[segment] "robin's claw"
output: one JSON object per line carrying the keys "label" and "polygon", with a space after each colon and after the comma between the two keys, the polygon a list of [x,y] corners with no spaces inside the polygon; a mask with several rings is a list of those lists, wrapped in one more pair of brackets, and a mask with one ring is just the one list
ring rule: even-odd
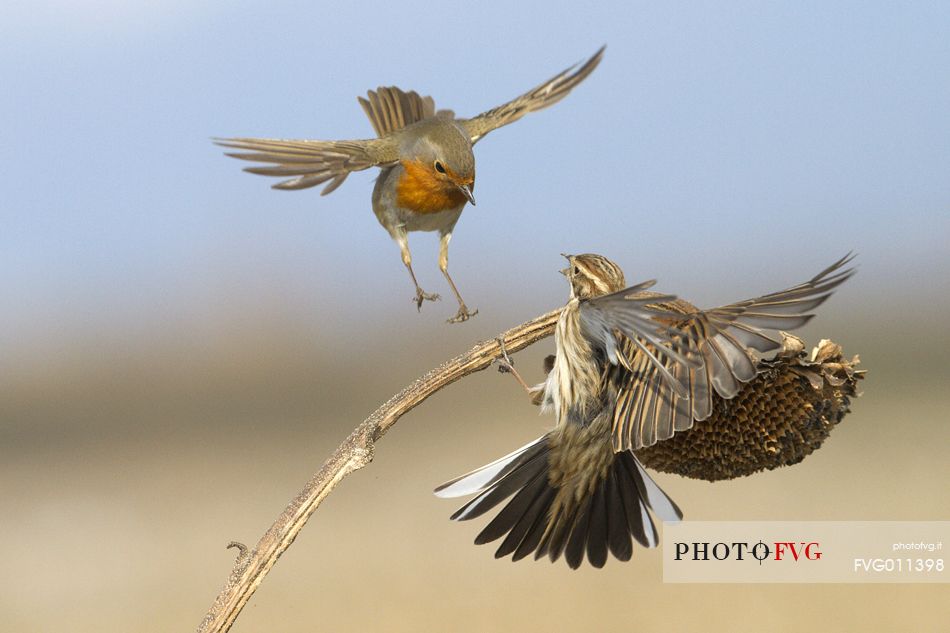
{"label": "robin's claw", "polygon": [[478,314],[478,310],[476,309],[470,312],[464,304],[461,304],[457,313],[455,316],[447,320],[447,323],[461,323]]}
{"label": "robin's claw", "polygon": [[411,300],[417,304],[417,310],[421,312],[421,307],[424,301],[435,301],[440,300],[440,295],[436,293],[426,293],[419,287],[417,287],[416,294]]}

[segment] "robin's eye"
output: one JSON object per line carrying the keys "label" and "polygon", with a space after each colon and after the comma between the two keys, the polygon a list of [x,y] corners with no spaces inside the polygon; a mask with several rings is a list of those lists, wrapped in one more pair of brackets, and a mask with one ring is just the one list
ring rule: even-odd
{"label": "robin's eye", "polygon": [[437,160],[434,164],[434,167],[437,172],[444,174],[446,173],[446,169],[445,168],[441,162]]}

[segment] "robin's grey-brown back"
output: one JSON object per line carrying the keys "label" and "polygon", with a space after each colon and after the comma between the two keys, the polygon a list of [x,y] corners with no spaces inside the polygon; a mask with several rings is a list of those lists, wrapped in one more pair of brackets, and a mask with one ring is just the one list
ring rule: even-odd
{"label": "robin's grey-brown back", "polygon": [[288,178],[272,186],[277,189],[295,190],[324,185],[321,192],[324,196],[339,187],[351,172],[376,167],[382,169],[372,194],[373,209],[380,223],[400,247],[402,258],[416,288],[413,300],[419,309],[424,301],[438,299],[439,295],[424,292],[415,278],[407,233],[414,231],[438,231],[440,235],[440,268],[458,301],[459,310],[449,322],[462,322],[477,313],[468,309],[448,271],[448,247],[454,227],[466,203],[474,204],[475,160],[472,146],[491,131],[518,120],[527,113],[545,108],[561,100],[597,67],[604,53],[602,48],[582,65],[569,68],[517,98],[471,118],[457,118],[451,110],[436,110],[433,98],[393,87],[381,87],[358,99],[379,138],[372,139],[332,141],[243,138],[215,139],[219,145],[239,150],[229,156],[267,165],[245,168],[249,173]]}

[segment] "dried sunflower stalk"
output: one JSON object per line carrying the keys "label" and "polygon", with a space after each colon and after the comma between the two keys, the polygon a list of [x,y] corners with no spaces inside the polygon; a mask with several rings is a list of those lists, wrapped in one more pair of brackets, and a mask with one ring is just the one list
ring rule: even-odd
{"label": "dried sunflower stalk", "polygon": [[860,358],[844,359],[841,347],[825,338],[807,355],[803,340],[783,332],[783,348],[775,358],[759,361],[759,374],[731,400],[715,399],[712,416],[703,421],[694,422],[692,429],[677,433],[670,439],[637,451],[636,455],[645,466],[656,470],[709,481],[732,479],[797,463],[819,448],[832,430],[849,411],[851,398],[860,396],[855,387],[865,372],[856,368]]}

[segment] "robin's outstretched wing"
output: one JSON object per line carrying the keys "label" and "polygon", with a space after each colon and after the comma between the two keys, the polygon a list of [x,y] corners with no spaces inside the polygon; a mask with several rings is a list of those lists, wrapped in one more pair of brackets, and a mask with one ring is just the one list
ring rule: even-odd
{"label": "robin's outstretched wing", "polygon": [[[823,303],[838,286],[854,274],[854,268],[842,268],[854,258],[850,253],[806,282],[782,291],[704,311],[698,310],[680,316],[671,335],[673,347],[690,362],[677,362],[668,354],[656,355],[665,372],[650,357],[640,354],[633,358],[629,372],[623,376],[618,387],[618,402],[614,412],[613,443],[615,451],[634,450],[653,445],[691,427],[694,421],[704,420],[711,415],[714,394],[728,400],[737,394],[742,384],[753,379],[757,373],[756,352],[763,354],[781,349],[781,338],[768,335],[766,331],[788,331],[803,326],[815,315],[807,313]],[[671,374],[687,393],[670,388],[667,374]]]}
{"label": "robin's outstretched wing", "polygon": [[433,98],[429,96],[422,97],[414,91],[407,92],[394,87],[380,87],[375,91],[367,91],[367,98],[358,97],[358,101],[369,119],[379,137],[383,137],[395,131],[427,118],[435,116],[435,106]]}
{"label": "robin's outstretched wing", "polygon": [[334,141],[264,139],[255,138],[226,138],[213,140],[220,146],[241,150],[227,155],[238,159],[270,164],[273,166],[249,167],[243,171],[267,176],[294,177],[273,185],[274,189],[291,190],[303,189],[326,183],[320,195],[326,195],[341,185],[350,172],[362,170],[375,166],[394,164],[398,159],[398,149],[394,143],[386,139]]}
{"label": "robin's outstretched wing", "polygon": [[563,98],[576,86],[589,76],[601,61],[606,47],[602,47],[589,59],[580,66],[575,65],[565,70],[549,80],[511,101],[469,119],[460,119],[459,121],[469,133],[473,144],[491,131],[518,120],[526,114],[553,105]]}

